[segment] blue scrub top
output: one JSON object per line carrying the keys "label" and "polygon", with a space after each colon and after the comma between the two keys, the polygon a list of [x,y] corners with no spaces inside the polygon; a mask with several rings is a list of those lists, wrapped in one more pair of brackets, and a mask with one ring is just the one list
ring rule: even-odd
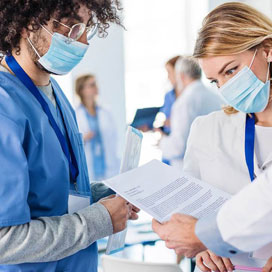
{"label": "blue scrub top", "polygon": [[[68,199],[69,193],[76,193],[74,186],[70,182],[68,162],[63,152],[56,135],[39,103],[24,85],[14,75],[4,72],[0,72],[0,122],[1,126],[0,133],[0,174],[1,178],[0,197],[0,228],[28,223],[33,219],[40,217],[61,216],[68,213]],[[93,272],[97,271],[97,246],[95,242],[91,246],[71,256],[59,261],[43,263],[33,263],[13,265],[0,265],[0,271],[24,272],[22,271],[64,271],[71,272],[84,271]],[[79,173],[77,180],[78,194],[91,196],[85,155],[83,149],[82,135],[79,133],[74,111],[55,80],[51,78],[55,94],[58,98],[73,149],[78,163]],[[61,129],[64,131],[63,123],[59,110],[55,108],[49,99],[41,91]]]}
{"label": "blue scrub top", "polygon": [[[171,115],[171,110],[174,103],[176,99],[175,89],[174,91],[174,89],[166,93],[164,100],[164,104],[161,109],[160,112],[163,112],[165,115],[167,119],[169,119]],[[164,132],[168,134],[171,132],[169,131],[171,131],[169,126],[164,126]]]}
{"label": "blue scrub top", "polygon": [[94,132],[94,137],[90,140],[90,144],[91,152],[93,167],[93,172],[94,180],[98,181],[103,179],[105,176],[105,156],[103,143],[101,134],[99,126],[98,117],[97,115],[94,116],[89,113],[86,108],[82,105],[84,109],[87,118],[90,131]]}

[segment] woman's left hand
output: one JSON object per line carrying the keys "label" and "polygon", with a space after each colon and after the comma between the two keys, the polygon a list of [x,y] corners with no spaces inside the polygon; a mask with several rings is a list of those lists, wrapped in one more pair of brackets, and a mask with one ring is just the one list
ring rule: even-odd
{"label": "woman's left hand", "polygon": [[262,272],[271,272],[272,270],[272,257],[270,257],[267,261],[265,265],[262,270]]}

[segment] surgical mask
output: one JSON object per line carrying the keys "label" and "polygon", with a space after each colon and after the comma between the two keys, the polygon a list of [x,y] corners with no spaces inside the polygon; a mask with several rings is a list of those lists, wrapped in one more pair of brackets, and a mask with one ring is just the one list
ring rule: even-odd
{"label": "surgical mask", "polygon": [[246,66],[227,82],[219,89],[221,95],[226,102],[237,110],[245,113],[249,113],[262,112],[266,107],[269,101],[270,91],[270,81],[269,77],[270,65],[270,61],[268,66],[267,77],[266,83],[264,83],[252,72],[251,67],[255,58],[257,52],[257,48],[252,59],[250,66]]}
{"label": "surgical mask", "polygon": [[58,75],[63,75],[69,73],[83,58],[87,50],[89,45],[76,41],[71,41],[65,36],[59,33],[55,32],[53,34],[43,26],[42,27],[52,36],[52,40],[49,48],[46,54],[41,57],[40,55],[29,38],[28,37],[28,41],[39,58],[38,62],[48,71]]}

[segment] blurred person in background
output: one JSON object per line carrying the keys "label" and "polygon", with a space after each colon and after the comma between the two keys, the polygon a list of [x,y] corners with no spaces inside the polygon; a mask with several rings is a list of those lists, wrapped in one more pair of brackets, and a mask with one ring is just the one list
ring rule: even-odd
{"label": "blurred person in background", "polygon": [[[168,78],[168,79],[172,86],[172,90],[168,91],[165,95],[164,100],[164,104],[162,107],[160,111],[164,114],[166,119],[163,126],[159,129],[161,129],[163,134],[169,135],[170,133],[170,120],[171,110],[174,103],[177,97],[176,88],[176,80],[175,65],[180,56],[175,56],[167,61],[165,65],[165,69],[167,70]],[[170,164],[170,161],[168,159],[162,158],[162,161],[167,164]]]}
{"label": "blurred person in background", "polygon": [[199,116],[206,115],[212,112],[220,109],[220,97],[205,87],[201,81],[201,69],[194,59],[187,57],[180,57],[177,61],[175,66],[176,76],[176,90],[177,98],[172,107],[170,121],[171,127],[171,131],[169,135],[163,135],[160,144],[163,158],[170,161],[170,165],[174,166],[180,169],[182,168],[182,163],[186,148],[186,145],[191,125],[195,118]]}
{"label": "blurred person in background", "polygon": [[110,113],[104,108],[97,104],[97,100],[99,92],[95,76],[91,74],[87,74],[77,78],[75,88],[76,92],[80,99],[81,103],[76,110],[77,118],[80,132],[83,132],[84,146],[90,180],[95,181],[106,179],[118,174],[120,165],[120,160],[117,155],[118,145],[118,136],[114,121]]}
{"label": "blurred person in background", "polygon": [[176,80],[175,65],[180,56],[175,56],[167,61],[165,65],[166,71],[167,69],[168,78],[172,86],[172,90],[168,91],[165,96],[164,100],[164,104],[161,109],[160,112],[164,113],[166,118],[166,120],[163,127],[163,131],[166,135],[170,133],[170,120],[171,110],[174,103],[177,97],[176,84]]}

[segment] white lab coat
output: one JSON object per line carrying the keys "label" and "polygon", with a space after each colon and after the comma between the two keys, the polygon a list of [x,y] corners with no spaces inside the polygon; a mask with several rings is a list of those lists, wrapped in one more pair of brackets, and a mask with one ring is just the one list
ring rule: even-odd
{"label": "white lab coat", "polygon": [[[97,109],[97,113],[99,126],[105,153],[105,179],[109,178],[118,174],[120,167],[120,159],[117,154],[118,154],[118,140],[117,131],[112,118],[109,112],[105,109],[99,106]],[[85,110],[81,104],[76,110],[77,122],[78,120],[79,131],[84,134],[89,132],[90,130],[88,122],[86,115]],[[89,177],[92,182],[94,180],[93,175],[93,163],[92,159],[90,142],[88,141],[83,144],[84,146],[88,170]]]}
{"label": "white lab coat", "polygon": [[[184,166],[183,170],[193,176],[207,182],[220,189],[231,194],[236,194],[244,187],[250,184],[251,182],[245,158],[244,148],[245,146],[245,132],[246,114],[242,113],[238,113],[230,115],[225,114],[223,111],[217,111],[206,116],[197,118],[194,122],[191,128],[190,135],[188,139],[187,150],[184,159]],[[262,266],[264,261],[248,258],[248,254],[242,254],[231,259],[234,264],[256,266]],[[225,241],[229,241],[229,237],[233,236],[227,232],[232,233],[233,228],[229,224],[227,229],[223,227],[224,231]],[[255,156],[255,160],[254,171],[257,176],[263,171],[259,167]],[[261,213],[262,207],[256,203],[255,213]],[[244,223],[237,217],[237,222],[232,222],[232,226]],[[271,164],[272,160],[266,162],[266,166]],[[247,248],[245,240],[243,249]],[[246,215],[240,219],[246,220]],[[241,235],[246,230],[241,230]],[[248,209],[248,213],[254,212]],[[238,205],[237,200],[234,204]],[[227,216],[225,211],[224,216]],[[233,210],[236,208],[232,206]]]}
{"label": "white lab coat", "polygon": [[165,159],[169,160],[172,166],[178,167],[181,169],[182,162],[184,155],[186,147],[187,140],[189,133],[191,125],[195,118],[199,116],[206,115],[216,110],[219,110],[221,105],[221,101],[218,95],[214,94],[213,92],[206,88],[200,80],[196,80],[186,87],[181,95],[177,99],[174,103],[172,108],[170,121],[171,131],[170,136],[163,136],[163,137],[160,143],[160,147],[162,151],[162,155]]}

